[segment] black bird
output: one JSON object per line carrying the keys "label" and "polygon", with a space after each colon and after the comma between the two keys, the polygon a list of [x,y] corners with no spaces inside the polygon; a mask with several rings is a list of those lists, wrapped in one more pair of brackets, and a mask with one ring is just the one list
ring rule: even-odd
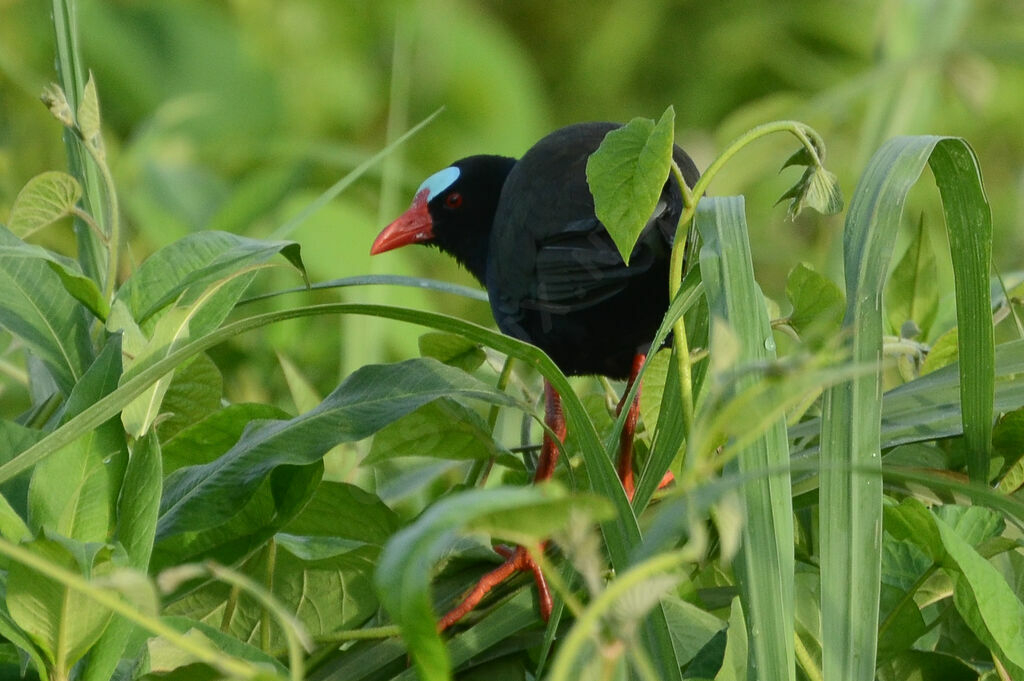
{"label": "black bird", "polygon": [[[426,179],[419,188],[409,209],[380,233],[370,251],[374,255],[412,243],[435,245],[456,259],[486,287],[495,321],[503,333],[538,346],[568,375],[595,374],[632,381],[642,365],[657,328],[667,308],[670,250],[683,205],[681,189],[671,176],[667,179],[656,207],[635,246],[627,267],[598,217],[586,178],[586,161],[616,124],[594,122],[571,125],[553,132],[536,143],[521,159],[490,155],[465,157]],[[543,576],[523,546],[515,550],[499,549],[507,563],[485,576],[461,604],[441,619],[441,630],[451,625],[472,609],[492,587],[519,569],[533,572],[541,594],[541,612],[546,620],[552,606]],[[622,436],[618,469],[628,495],[632,498],[632,438],[639,405],[634,401]],[[545,380],[546,418],[553,431],[564,439],[565,426],[558,395]],[[545,435],[535,481],[552,476],[559,448]],[[672,156],[691,188],[700,176],[691,158],[676,145]]]}

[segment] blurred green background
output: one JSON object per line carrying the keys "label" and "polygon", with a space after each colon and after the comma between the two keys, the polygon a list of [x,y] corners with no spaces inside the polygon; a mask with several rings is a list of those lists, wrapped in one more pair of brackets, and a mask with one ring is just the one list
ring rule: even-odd
{"label": "blurred green background", "polygon": [[[446,109],[435,121],[291,234],[300,244],[313,281],[367,273],[410,274],[473,284],[450,260],[429,249],[403,249],[371,260],[367,251],[376,232],[405,207],[420,179],[460,157],[477,152],[518,155],[550,130],[575,121],[657,117],[670,103],[676,109],[677,139],[704,169],[729,140],[756,124],[779,118],[798,118],[818,129],[829,146],[827,165],[838,174],[848,199],[870,154],[890,135],[913,133],[963,135],[977,149],[992,201],[996,232],[996,264],[1005,275],[1022,268],[1024,233],[1024,1],[900,0],[833,2],[814,0],[683,2],[668,0],[513,1],[427,0],[400,2],[353,0],[80,0],[80,47],[97,80],[108,146],[128,226],[129,267],[154,250],[194,230],[217,229],[266,238],[339,178],[442,105]],[[358,365],[414,355],[418,329],[377,320],[329,318],[278,325],[218,348],[214,357],[227,373],[228,398],[290,403],[275,352],[289,357],[323,394]],[[67,165],[58,125],[37,101],[43,86],[55,78],[48,2],[0,0],[0,221],[5,221],[19,188],[34,174]],[[785,275],[801,259],[841,281],[841,217],[800,216],[794,223],[774,201],[791,185],[798,170],[777,171],[796,144],[779,136],[747,149],[710,188],[713,194],[745,193],[757,266],[767,295],[782,301]],[[344,298],[443,310],[490,324],[486,305],[411,289],[375,288],[275,298],[270,307]],[[932,234],[945,243],[930,181],[913,195],[907,221],[925,214]],[[36,241],[73,256],[70,229],[58,225],[37,236]],[[261,279],[266,291],[300,284],[296,274],[282,267]],[[26,398],[5,379],[4,410]],[[19,357],[3,337],[7,374]]]}

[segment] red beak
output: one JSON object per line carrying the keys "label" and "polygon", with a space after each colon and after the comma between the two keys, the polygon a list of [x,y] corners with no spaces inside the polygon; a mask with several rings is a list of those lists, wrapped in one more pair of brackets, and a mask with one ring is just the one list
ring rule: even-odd
{"label": "red beak", "polygon": [[429,193],[429,189],[424,189],[417,194],[410,208],[379,233],[370,250],[371,255],[375,255],[410,244],[426,242],[434,238],[432,219],[429,212],[427,197]]}

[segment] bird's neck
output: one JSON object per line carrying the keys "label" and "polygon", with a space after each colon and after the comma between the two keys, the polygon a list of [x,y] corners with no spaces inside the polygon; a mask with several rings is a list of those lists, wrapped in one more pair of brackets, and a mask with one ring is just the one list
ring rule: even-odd
{"label": "bird's neck", "polygon": [[517,159],[509,157],[492,155],[478,155],[459,160],[456,164],[468,179],[465,191],[468,215],[446,228],[439,227],[435,229],[434,243],[442,250],[452,256],[474,276],[486,288],[487,272],[490,249],[491,234],[503,186]]}
{"label": "bird's neck", "polygon": [[486,287],[486,277],[491,228],[493,224],[493,215],[486,225],[480,225],[469,235],[453,243],[447,243],[439,239],[435,242],[440,249],[452,257],[479,281],[481,285]]}

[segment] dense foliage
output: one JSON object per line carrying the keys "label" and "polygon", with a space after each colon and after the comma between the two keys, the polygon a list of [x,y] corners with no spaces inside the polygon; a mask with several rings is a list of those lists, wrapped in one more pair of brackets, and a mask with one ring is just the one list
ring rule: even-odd
{"label": "dense foliage", "polygon": [[[467,679],[1012,679],[1024,676],[1023,384],[1019,268],[1020,80],[1024,29],[1015,3],[895,2],[842,9],[798,1],[767,10],[733,1],[684,10],[670,2],[595,2],[593,22],[580,31],[573,3],[249,3],[54,3],[52,18],[27,1],[8,4],[0,34],[0,86],[5,88],[0,224],[0,370],[0,663],[5,674],[54,679],[208,678]],[[670,168],[672,140],[690,148],[705,173],[684,204],[661,339],[673,339],[645,365],[637,493],[629,503],[610,463],[625,416],[614,418],[619,384],[564,377],[542,351],[494,332],[480,291],[440,280],[467,281],[439,257],[404,251],[372,264],[365,255],[375,229],[398,208],[419,174],[472,151],[518,153],[559,120],[653,116],[634,120],[592,157],[587,174],[599,213],[624,254],[635,239]],[[436,633],[436,617],[497,560],[490,540],[532,544],[551,537],[553,549],[540,559],[558,597],[551,622],[540,622],[527,576],[504,587],[451,633]],[[563,395],[570,433],[555,482],[527,487],[537,448],[541,376]],[[677,40],[678,25],[699,26],[691,41]],[[676,484],[656,489],[667,470]]]}

